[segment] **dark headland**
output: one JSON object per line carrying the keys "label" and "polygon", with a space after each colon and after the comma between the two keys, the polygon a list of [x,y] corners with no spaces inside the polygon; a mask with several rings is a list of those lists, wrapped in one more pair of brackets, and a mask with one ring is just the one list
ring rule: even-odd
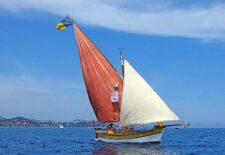
{"label": "dark headland", "polygon": [[26,118],[22,117],[6,118],[0,116],[0,128],[59,128],[60,126],[65,128],[69,128],[86,127],[92,127],[92,124],[97,122],[95,121],[90,121],[80,120],[76,120],[65,122],[67,121],[63,122],[51,121],[52,120],[43,121],[31,119]]}

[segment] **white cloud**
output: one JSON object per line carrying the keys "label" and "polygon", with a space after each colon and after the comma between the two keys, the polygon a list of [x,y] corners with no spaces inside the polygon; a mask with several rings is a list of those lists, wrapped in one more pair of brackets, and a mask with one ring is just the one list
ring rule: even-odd
{"label": "white cloud", "polygon": [[176,1],[161,0],[157,1],[137,0],[130,1],[126,0],[118,1],[120,0],[111,1],[113,0],[66,0],[62,1],[58,0],[9,0],[8,1],[0,0],[0,7],[13,12],[28,10],[46,11],[57,15],[64,16],[69,13],[75,20],[89,25],[93,25],[128,32],[145,34],[169,36],[180,36],[203,39],[203,40],[214,39],[225,40],[225,3],[210,3],[207,5],[190,5],[186,7],[177,5],[173,5]]}
{"label": "white cloud", "polygon": [[78,84],[71,82],[65,81],[61,81],[47,80],[37,79],[33,77],[19,76],[9,77],[11,76],[0,76],[0,85],[1,85],[0,89],[1,95],[6,96],[7,94],[14,93],[25,93],[29,92],[30,93],[41,94],[45,94],[47,95],[52,94],[56,94],[61,93],[65,90],[69,90],[74,92],[79,91],[84,91],[85,89],[83,85]]}
{"label": "white cloud", "polygon": [[5,117],[9,117],[24,116],[30,118],[42,119],[65,120],[71,120],[77,118],[92,119],[94,118],[93,113],[86,94],[86,91],[83,85],[72,82],[66,81],[59,81],[52,79],[45,79],[45,80],[32,77],[20,76],[4,76],[0,75],[0,115]]}

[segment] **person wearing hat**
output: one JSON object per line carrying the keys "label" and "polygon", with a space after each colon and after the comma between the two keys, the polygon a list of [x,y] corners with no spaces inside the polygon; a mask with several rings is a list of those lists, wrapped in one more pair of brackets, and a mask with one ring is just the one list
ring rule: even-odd
{"label": "person wearing hat", "polygon": [[107,133],[110,134],[114,134],[113,123],[110,123],[107,127]]}

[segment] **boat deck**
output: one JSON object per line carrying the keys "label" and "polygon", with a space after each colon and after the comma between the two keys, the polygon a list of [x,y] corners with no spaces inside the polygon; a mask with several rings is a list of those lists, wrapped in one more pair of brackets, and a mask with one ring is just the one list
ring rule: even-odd
{"label": "boat deck", "polygon": [[138,131],[133,132],[135,133],[121,134],[110,134],[98,132],[96,130],[96,138],[100,137],[110,139],[122,139],[137,138],[148,136],[162,133],[163,132],[163,128],[156,128],[149,130],[145,131],[147,130],[143,131],[144,130]]}

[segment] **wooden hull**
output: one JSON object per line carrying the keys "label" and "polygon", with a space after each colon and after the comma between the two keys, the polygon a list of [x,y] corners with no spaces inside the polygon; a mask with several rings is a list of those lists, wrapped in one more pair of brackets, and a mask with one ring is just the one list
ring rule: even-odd
{"label": "wooden hull", "polygon": [[163,128],[158,128],[147,131],[140,131],[136,133],[123,135],[110,135],[103,133],[97,133],[97,130],[96,133],[96,141],[100,141],[114,143],[121,143],[119,142],[126,143],[143,143],[156,142],[160,142],[163,132]]}

